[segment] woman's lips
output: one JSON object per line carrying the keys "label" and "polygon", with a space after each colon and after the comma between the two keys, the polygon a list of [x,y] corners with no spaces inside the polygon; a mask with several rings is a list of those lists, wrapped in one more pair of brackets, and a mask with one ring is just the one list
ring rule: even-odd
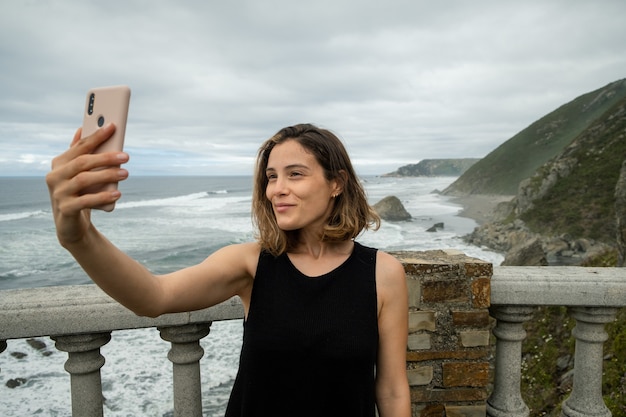
{"label": "woman's lips", "polygon": [[283,203],[279,203],[281,204],[275,204],[274,209],[275,207],[275,211],[279,213],[283,213],[293,206],[294,205]]}

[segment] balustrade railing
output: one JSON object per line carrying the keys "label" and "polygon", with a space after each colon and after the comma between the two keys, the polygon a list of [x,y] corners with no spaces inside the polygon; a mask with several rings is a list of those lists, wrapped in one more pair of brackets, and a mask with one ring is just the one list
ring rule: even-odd
{"label": "balustrade railing", "polygon": [[561,415],[567,417],[607,417],[612,415],[602,399],[603,344],[608,338],[604,326],[615,320],[619,308],[626,306],[626,268],[542,267],[495,267],[491,283],[491,301],[490,314],[498,321],[492,332],[496,338],[494,389],[487,401],[487,415],[494,417],[524,417],[529,415],[529,410],[520,391],[521,383],[521,361],[522,343],[527,335],[522,325],[531,318],[537,306],[567,306],[570,314],[577,322],[572,334],[575,339],[575,368],[572,391],[562,406]]}
{"label": "balustrade railing", "polygon": [[[104,363],[100,350],[110,339],[112,330],[157,327],[162,338],[172,344],[168,357],[173,364],[174,416],[202,416],[199,360],[204,355],[199,340],[208,335],[212,321],[243,318],[243,310],[237,299],[232,299],[214,307],[194,312],[165,315],[154,319],[137,316],[112,300],[94,285],[84,285],[0,291],[0,353],[6,349],[6,340],[46,336],[51,336],[58,349],[69,353],[65,368],[71,380],[72,416],[103,416],[102,392],[100,370]],[[495,417],[524,417],[530,414],[521,392],[521,348],[526,334],[523,326],[538,306],[567,306],[576,323],[573,335],[576,340],[575,369],[572,392],[561,408],[565,417],[602,417],[611,415],[602,398],[602,347],[608,336],[603,326],[615,319],[618,309],[626,306],[626,268],[540,267],[495,267],[491,283],[491,315],[498,321],[493,331],[496,338],[495,367],[493,390],[486,403],[486,414]]]}
{"label": "balustrade railing", "polygon": [[193,312],[163,315],[157,318],[140,317],[120,305],[93,285],[53,287],[0,291],[0,353],[6,349],[5,340],[49,336],[55,341],[56,348],[69,354],[64,368],[70,375],[72,417],[103,417],[103,400],[100,370],[104,363],[100,348],[110,341],[112,331],[117,330],[148,328],[158,328],[161,338],[171,343],[168,359],[173,363],[174,416],[202,417],[200,373],[199,361],[205,352],[198,341],[208,335],[212,321],[243,318],[243,309],[236,298],[207,309]]}

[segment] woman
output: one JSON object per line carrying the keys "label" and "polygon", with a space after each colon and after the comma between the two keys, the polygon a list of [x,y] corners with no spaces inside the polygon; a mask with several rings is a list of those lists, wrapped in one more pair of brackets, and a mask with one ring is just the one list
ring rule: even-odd
{"label": "woman", "polygon": [[264,143],[259,151],[255,175],[252,214],[257,230],[257,241],[227,246],[210,255],[200,264],[158,277],[123,253],[98,232],[90,220],[90,209],[117,201],[121,195],[118,190],[85,195],[82,191],[92,186],[127,179],[128,171],[114,167],[129,161],[126,153],[91,154],[95,149],[113,134],[115,127],[109,124],[83,140],[78,129],[69,149],[53,160],[52,171],[46,176],[59,241],[75,258],[96,284],[119,302],[139,315],[155,317],[161,314],[203,309],[238,295],[244,307],[244,337],[238,372],[226,413],[226,417],[275,416],[374,416],[376,407],[381,417],[410,417],[410,399],[405,367],[408,311],[406,282],[402,265],[390,255],[361,245],[353,240],[366,228],[379,226],[380,219],[369,205],[343,145],[331,132],[306,124],[284,128]]}

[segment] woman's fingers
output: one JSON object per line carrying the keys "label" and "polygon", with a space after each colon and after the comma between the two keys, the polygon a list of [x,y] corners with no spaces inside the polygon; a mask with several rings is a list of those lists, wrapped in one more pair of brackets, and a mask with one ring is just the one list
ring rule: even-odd
{"label": "woman's fingers", "polygon": [[[122,164],[128,162],[129,156],[123,152],[107,152],[109,153],[95,154],[91,154],[81,155],[70,161],[61,169],[65,170],[65,176],[68,178],[72,178],[85,173],[96,170],[103,170],[106,168],[118,167]],[[115,176],[115,173],[108,172],[109,176]],[[95,176],[92,178],[99,178],[101,177]]]}
{"label": "woman's fingers", "polygon": [[88,193],[95,193],[94,190],[98,190],[100,185],[115,183],[124,180],[128,177],[128,171],[119,167],[119,163],[115,166],[110,166],[103,169],[82,171],[72,178],[69,182],[68,193],[75,195],[80,195]]}
{"label": "woman's fingers", "polygon": [[100,191],[102,185],[121,181],[128,177],[128,172],[119,166],[129,160],[128,154],[121,152],[92,153],[98,146],[109,138],[115,130],[114,124],[109,124],[85,138],[81,138],[82,131],[79,127],[75,133],[69,149],[62,154],[53,159],[51,171],[46,175],[46,180],[54,206],[59,208],[63,213],[74,213],[84,208],[90,208],[113,202],[119,199],[119,191]]}
{"label": "woman's fingers", "polygon": [[85,194],[68,199],[64,199],[59,202],[58,209],[59,213],[65,216],[72,216],[81,212],[81,211],[95,207],[105,206],[115,202],[121,197],[121,193],[117,190],[113,191],[102,191],[104,192]]}
{"label": "woman's fingers", "polygon": [[70,145],[70,147],[74,146],[81,138],[82,134],[82,128],[78,128],[75,133],[72,141]]}
{"label": "woman's fingers", "polygon": [[69,149],[62,154],[54,158],[52,162],[52,168],[62,165],[76,158],[81,155],[91,154],[98,146],[110,138],[115,131],[115,124],[110,123],[97,130],[93,134],[81,139],[82,129],[79,128],[75,133]]}
{"label": "woman's fingers", "polygon": [[56,159],[53,169],[49,173],[47,177],[48,186],[54,186],[63,181],[70,181],[72,187],[71,194],[76,193],[85,188],[93,185],[110,183],[125,179],[128,174],[125,170],[120,170],[119,166],[124,163],[128,162],[129,158],[128,154],[121,152],[120,153],[112,152],[113,153],[93,154],[80,155],[73,159],[66,161],[63,165]]}
{"label": "woman's fingers", "polygon": [[95,171],[85,171],[67,180],[62,180],[58,181],[50,173],[46,179],[49,186],[52,203],[59,213],[65,216],[72,216],[85,209],[107,205],[116,201],[120,198],[121,194],[118,190],[105,190],[97,192],[84,192],[84,190],[100,185],[121,181],[128,177],[128,171],[117,167],[112,167]]}

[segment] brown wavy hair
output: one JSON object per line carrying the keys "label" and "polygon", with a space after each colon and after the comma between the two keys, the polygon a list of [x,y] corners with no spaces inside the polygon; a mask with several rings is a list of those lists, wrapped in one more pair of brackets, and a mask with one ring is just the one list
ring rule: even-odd
{"label": "brown wavy hair", "polygon": [[299,124],[281,129],[261,146],[258,152],[255,171],[252,207],[252,218],[257,230],[256,237],[262,248],[277,256],[292,249],[298,244],[299,231],[284,231],[278,227],[272,205],[265,195],[268,182],[266,171],[270,154],[274,146],[293,139],[314,156],[323,169],[326,180],[337,180],[343,191],[334,199],[334,205],[321,237],[322,242],[337,242],[355,238],[364,230],[380,228],[380,218],[367,201],[366,194],[354,170],[346,149],[340,139],[331,132],[317,127],[311,124]]}

